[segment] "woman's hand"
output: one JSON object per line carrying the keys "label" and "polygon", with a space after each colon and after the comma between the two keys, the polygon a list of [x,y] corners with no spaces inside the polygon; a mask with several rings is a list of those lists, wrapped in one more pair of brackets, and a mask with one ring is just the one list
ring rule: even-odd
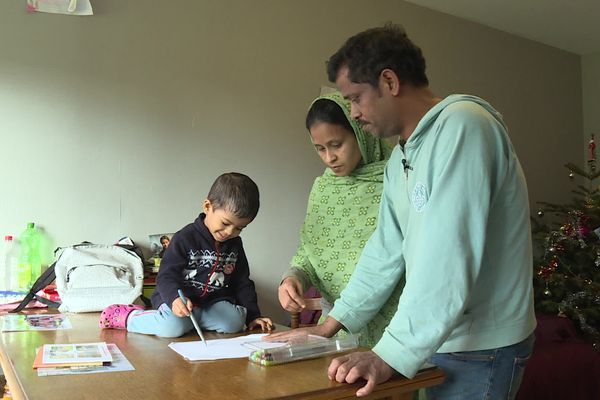
{"label": "woman's hand", "polygon": [[190,299],[187,299],[187,304],[184,304],[182,300],[178,297],[173,302],[171,306],[171,308],[174,314],[179,317],[188,317],[193,308],[193,305]]}
{"label": "woman's hand", "polygon": [[331,317],[328,316],[323,323],[315,326],[293,329],[272,334],[262,337],[262,340],[266,341],[289,342],[300,342],[303,338],[306,339],[308,335],[315,335],[325,337],[331,337],[337,333],[342,327],[340,323]]}
{"label": "woman's hand", "polygon": [[271,319],[267,317],[261,317],[254,319],[248,326],[248,330],[252,330],[258,327],[260,327],[263,332],[269,332],[273,330],[273,324]]}
{"label": "woman's hand", "polygon": [[310,326],[312,327],[307,327],[289,330],[270,334],[261,338],[263,341],[274,342],[283,342],[298,343],[306,341],[308,335],[314,335],[323,336],[319,332],[318,326]]}
{"label": "woman's hand", "polygon": [[294,277],[287,277],[280,285],[278,289],[278,296],[281,306],[287,311],[297,313],[302,311],[305,307],[305,303],[303,297],[303,289],[300,281]]}

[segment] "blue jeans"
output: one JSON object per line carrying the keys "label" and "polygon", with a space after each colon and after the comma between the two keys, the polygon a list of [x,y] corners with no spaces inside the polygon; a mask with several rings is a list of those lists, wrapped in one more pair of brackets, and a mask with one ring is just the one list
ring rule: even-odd
{"label": "blue jeans", "polygon": [[427,400],[482,400],[486,399],[493,400],[515,399],[523,376],[526,362],[531,355],[535,338],[532,334],[524,340],[511,346],[487,350],[451,353],[436,353],[427,361],[441,368],[445,373],[446,377],[443,384],[426,389]]}
{"label": "blue jeans", "polygon": [[[179,317],[175,315],[167,304],[163,303],[157,310],[136,310],[131,313],[127,320],[127,330],[131,332],[156,335],[162,337],[179,337],[194,329],[193,323],[189,317]],[[235,333],[244,330],[247,311],[245,307],[235,305],[227,301],[220,301],[206,308],[194,308],[192,311],[198,323],[203,330],[213,330],[222,333]]]}

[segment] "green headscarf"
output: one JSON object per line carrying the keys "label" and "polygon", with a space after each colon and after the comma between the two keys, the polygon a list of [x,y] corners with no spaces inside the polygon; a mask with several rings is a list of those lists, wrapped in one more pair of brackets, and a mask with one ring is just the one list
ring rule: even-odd
{"label": "green headscarf", "polygon": [[[354,269],[364,246],[376,227],[383,184],[384,167],[391,152],[390,146],[384,141],[362,130],[350,115],[350,105],[337,91],[320,97],[314,100],[326,99],[334,102],[341,107],[354,131],[362,157],[362,161],[357,168],[347,176],[339,177],[328,167],[321,176],[316,178],[310,193],[306,216],[300,235],[300,244],[296,254],[291,261],[291,268],[286,276],[294,275],[306,283],[306,278],[319,290],[324,299],[333,304],[347,284]],[[397,309],[398,302],[403,286],[402,281],[376,317],[361,331],[360,345],[371,347],[375,345]]]}

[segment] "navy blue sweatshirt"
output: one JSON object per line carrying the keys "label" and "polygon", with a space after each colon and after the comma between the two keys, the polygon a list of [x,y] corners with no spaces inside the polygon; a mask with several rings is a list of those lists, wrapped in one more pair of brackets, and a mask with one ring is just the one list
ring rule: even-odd
{"label": "navy blue sweatshirt", "polygon": [[201,213],[195,221],[174,234],[162,259],[157,279],[156,289],[152,296],[152,303],[154,308],[158,308],[162,303],[166,303],[170,308],[175,299],[179,297],[177,291],[181,288],[185,296],[189,298],[196,307],[206,307],[223,300],[245,307],[247,311],[246,325],[260,316],[254,284],[249,275],[249,267],[240,236],[221,243],[216,241],[204,223],[205,214]]}

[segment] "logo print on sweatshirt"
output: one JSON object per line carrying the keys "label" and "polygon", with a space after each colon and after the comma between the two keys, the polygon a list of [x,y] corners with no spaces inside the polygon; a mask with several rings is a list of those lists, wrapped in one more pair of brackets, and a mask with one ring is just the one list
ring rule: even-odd
{"label": "logo print on sweatshirt", "polygon": [[[223,253],[218,257],[215,251],[209,250],[201,250],[188,250],[188,264],[183,270],[184,279],[189,285],[202,290],[208,283],[208,292],[212,292],[225,286],[226,276],[230,275],[234,272],[237,260],[237,252]],[[215,266],[216,259],[219,258],[219,265]]]}
{"label": "logo print on sweatshirt", "polygon": [[420,182],[417,182],[413,189],[411,197],[411,201],[415,210],[418,212],[422,212],[426,204],[427,204],[428,198],[427,190],[424,184]]}

